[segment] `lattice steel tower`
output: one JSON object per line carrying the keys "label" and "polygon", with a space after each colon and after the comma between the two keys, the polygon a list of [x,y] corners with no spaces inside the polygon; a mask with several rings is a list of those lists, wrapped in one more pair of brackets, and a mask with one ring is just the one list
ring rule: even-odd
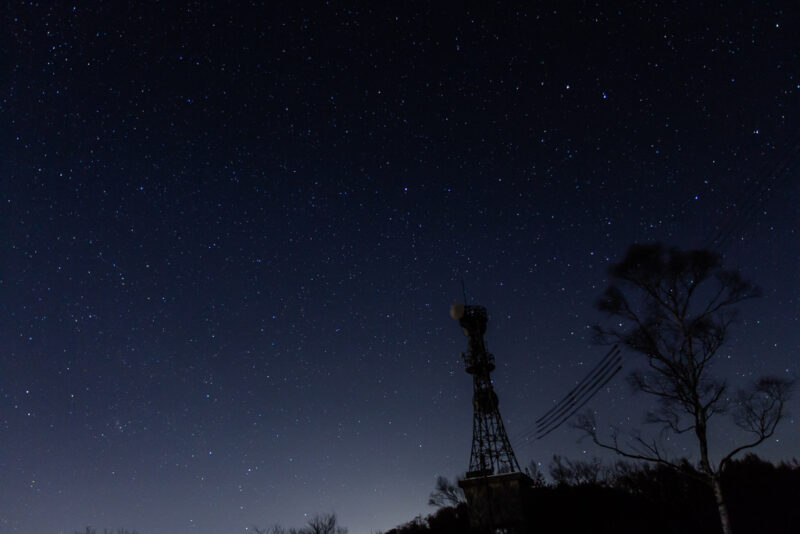
{"label": "lattice steel tower", "polygon": [[490,374],[495,369],[494,356],[487,350],[483,339],[488,321],[486,308],[482,306],[457,304],[451,307],[451,316],[458,321],[468,339],[467,353],[461,353],[465,363],[465,369],[473,378],[474,393],[473,398],[473,436],[469,471],[466,478],[483,477],[500,473],[520,472],[519,466],[505,430],[498,407],[498,398],[493,388]]}

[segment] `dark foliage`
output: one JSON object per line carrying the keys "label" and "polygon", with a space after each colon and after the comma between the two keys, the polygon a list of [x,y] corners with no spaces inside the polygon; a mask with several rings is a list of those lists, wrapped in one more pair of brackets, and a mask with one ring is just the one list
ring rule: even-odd
{"label": "dark foliage", "polygon": [[797,460],[777,465],[765,462],[752,453],[738,461],[732,462],[723,475],[723,479],[731,505],[731,516],[738,533],[760,532],[771,533],[797,532],[800,527],[800,464]]}
{"label": "dark foliage", "polygon": [[554,455],[552,461],[549,466],[549,473],[556,486],[577,486],[599,484],[604,477],[604,467],[601,460],[595,457],[588,461],[581,460],[573,461],[562,457],[558,455]]}
{"label": "dark foliage", "polygon": [[474,532],[470,526],[468,512],[468,507],[464,502],[456,506],[444,507],[424,518],[418,517],[409,522],[399,526],[385,533],[388,534],[428,534],[432,533],[443,534],[469,534]]}
{"label": "dark foliage", "polygon": [[428,504],[432,506],[440,507],[454,507],[466,502],[463,490],[456,484],[449,481],[445,476],[438,476],[434,491],[430,493]]}
{"label": "dark foliage", "polygon": [[[601,465],[595,460],[588,462],[559,459],[551,465],[561,469],[563,477],[556,483],[532,487],[526,498],[526,522],[521,528],[522,533],[540,534],[580,532],[626,534],[642,533],[665,534],[720,534],[721,528],[714,507],[713,491],[698,475],[697,468],[685,461],[680,463],[680,469],[654,464],[634,464],[619,462],[613,465]],[[740,460],[733,460],[723,475],[730,509],[738,534],[794,534],[800,522],[800,465],[797,461],[776,465],[749,454]],[[456,507],[446,507],[425,518],[419,517],[385,534],[433,534],[470,533],[468,505],[461,504]],[[589,481],[584,475],[587,469],[591,472]]]}

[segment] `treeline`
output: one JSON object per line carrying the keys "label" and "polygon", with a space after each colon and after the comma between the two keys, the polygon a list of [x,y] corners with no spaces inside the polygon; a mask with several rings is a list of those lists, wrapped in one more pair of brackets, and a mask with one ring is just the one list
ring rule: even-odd
{"label": "treeline", "polygon": [[323,514],[316,515],[309,519],[305,527],[297,528],[285,528],[280,525],[274,525],[268,528],[263,529],[256,527],[252,527],[247,531],[251,531],[255,534],[347,534],[347,528],[340,526],[335,514]]}
{"label": "treeline", "polygon": [[[534,463],[527,470],[534,483],[524,498],[523,522],[518,530],[523,533],[548,533],[581,532],[625,534],[645,532],[659,534],[719,534],[721,530],[712,490],[700,472],[688,462],[683,462],[678,470],[665,466],[621,462],[606,464],[596,459],[585,461],[572,461],[556,456],[550,464],[548,479]],[[722,475],[723,486],[729,505],[732,525],[736,534],[760,533],[781,534],[795,534],[800,523],[800,464],[797,460],[776,465],[751,454],[731,463]],[[474,532],[469,525],[469,509],[459,488],[445,479],[439,479],[430,500],[431,504],[442,507],[426,517],[418,517],[385,533],[387,534],[449,534]]]}
{"label": "treeline", "polygon": [[[335,514],[318,514],[309,519],[306,526],[298,528],[286,528],[278,524],[273,525],[267,528],[261,528],[254,526],[246,529],[246,532],[251,532],[255,534],[347,534],[348,530],[344,527],[338,524],[338,520]],[[103,529],[102,534],[139,534],[134,530],[121,529],[113,530]],[[84,532],[76,531],[74,534],[99,534],[97,529],[87,526]]]}

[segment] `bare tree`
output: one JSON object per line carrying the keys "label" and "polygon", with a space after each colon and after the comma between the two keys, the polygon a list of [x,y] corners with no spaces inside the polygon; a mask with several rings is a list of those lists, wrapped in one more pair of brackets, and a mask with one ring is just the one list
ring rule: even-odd
{"label": "bare tree", "polygon": [[428,504],[434,506],[441,508],[449,506],[455,507],[466,502],[463,490],[457,484],[450,482],[445,476],[438,476],[435,488],[430,494]]}
{"label": "bare tree", "polygon": [[[649,461],[679,469],[680,462],[668,457],[660,440],[670,433],[679,434],[693,432],[699,449],[699,474],[714,492],[724,534],[732,534],[732,528],[719,476],[735,455],[758,445],[772,436],[782,416],[793,383],[779,378],[762,377],[748,390],[738,392],[731,407],[725,381],[712,376],[711,369],[735,317],[735,304],[760,295],[758,288],[735,272],[721,269],[719,254],[706,250],[665,249],[661,244],[631,246],[623,260],[610,269],[610,284],[596,306],[615,319],[612,327],[597,326],[596,331],[601,342],[618,343],[643,356],[647,367],[631,374],[630,380],[635,390],[654,396],[657,400],[657,408],[648,414],[646,422],[658,424],[663,428],[659,438],[647,438],[640,432],[623,443],[614,429],[608,439],[600,436],[593,416],[589,414],[580,417],[576,425],[587,433],[597,445],[629,458]],[[713,463],[709,453],[709,422],[713,417],[727,412],[733,415],[733,422],[751,437]]]}
{"label": "bare tree", "polygon": [[251,527],[252,531],[256,534],[287,534],[287,530],[278,524],[275,524],[270,527],[262,529],[256,526]]}
{"label": "bare tree", "polygon": [[300,528],[291,528],[287,529],[278,524],[263,529],[256,526],[249,527],[256,534],[347,534],[348,530],[344,527],[338,525],[338,521],[336,515],[332,513],[330,514],[318,514],[309,519],[306,527]]}
{"label": "bare tree", "polygon": [[543,487],[547,486],[547,482],[544,475],[541,470],[538,463],[534,460],[531,460],[525,468],[525,474],[531,479],[532,483],[532,487]]}
{"label": "bare tree", "polygon": [[551,477],[556,485],[565,486],[575,486],[601,484],[605,484],[608,469],[604,466],[602,462],[598,457],[594,457],[587,461],[579,460],[575,461],[564,458],[559,455],[554,455],[549,467],[549,472]]}
{"label": "bare tree", "polygon": [[336,515],[334,514],[323,514],[317,515],[308,520],[308,526],[300,531],[309,534],[347,534],[347,529],[338,525]]}

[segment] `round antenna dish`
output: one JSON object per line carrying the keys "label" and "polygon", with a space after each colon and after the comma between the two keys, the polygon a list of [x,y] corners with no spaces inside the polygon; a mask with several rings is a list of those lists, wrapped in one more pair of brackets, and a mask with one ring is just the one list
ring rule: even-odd
{"label": "round antenna dish", "polygon": [[464,316],[465,308],[463,303],[457,302],[451,305],[450,312],[450,316],[454,319],[459,320]]}

